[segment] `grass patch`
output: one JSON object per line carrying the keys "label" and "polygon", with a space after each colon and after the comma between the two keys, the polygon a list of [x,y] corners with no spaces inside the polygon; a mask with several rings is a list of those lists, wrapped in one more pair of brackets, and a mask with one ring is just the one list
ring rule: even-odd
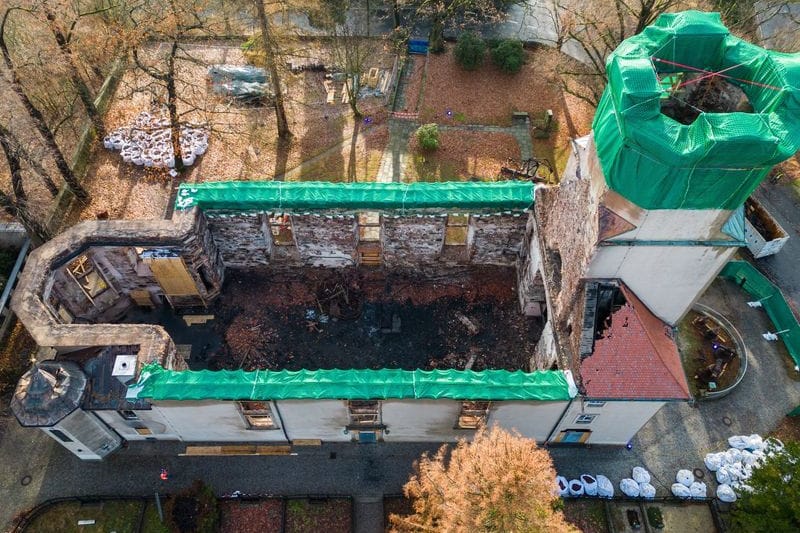
{"label": "grass patch", "polygon": [[[155,502],[147,502],[145,509],[142,525],[141,533],[170,533],[169,529],[165,524],[161,522]],[[162,497],[162,510],[164,501]]]}
{"label": "grass patch", "polygon": [[[65,502],[56,504],[50,507],[34,519],[25,529],[25,533],[51,533],[55,531],[60,533],[79,532],[85,533],[92,532],[136,533],[142,502],[138,501],[121,500],[84,504],[77,502]],[[96,520],[94,525],[78,526],[78,520]]]}
{"label": "grass patch", "polygon": [[585,533],[606,533],[609,531],[606,520],[606,515],[603,501],[597,500],[565,500],[563,512],[567,521]]}
{"label": "grass patch", "polygon": [[322,532],[331,533],[343,531],[350,531],[352,527],[352,506],[349,499],[327,499],[318,501],[305,499],[293,499],[286,502],[286,518],[285,529],[286,533],[317,533]]}
{"label": "grass patch", "polygon": [[8,249],[0,249],[0,293],[4,288],[6,283],[16,261],[19,251],[20,250]]}
{"label": "grass patch", "polygon": [[15,388],[19,379],[30,365],[30,360],[37,347],[36,343],[24,328],[21,323],[14,319],[9,335],[4,339],[0,339],[0,396],[12,392]]}

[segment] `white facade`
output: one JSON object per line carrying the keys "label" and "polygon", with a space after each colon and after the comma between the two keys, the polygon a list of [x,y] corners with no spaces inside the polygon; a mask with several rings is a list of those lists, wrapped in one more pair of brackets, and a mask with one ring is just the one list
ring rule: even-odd
{"label": "white facade", "polygon": [[[549,442],[570,443],[569,435],[575,437],[572,443],[615,445],[626,445],[639,430],[666,402],[660,401],[615,401],[595,402],[588,400],[575,399],[570,405]],[[584,432],[583,438],[579,439],[578,432]]]}
{"label": "white facade", "polygon": [[122,441],[118,435],[104,424],[92,413],[77,409],[53,426],[39,428],[45,433],[81,459],[88,460],[100,460],[120,447]]}
{"label": "white facade", "polygon": [[654,314],[669,324],[675,324],[704,292],[725,265],[737,251],[735,247],[703,246],[607,246],[598,248],[587,272],[587,278],[620,278]]}

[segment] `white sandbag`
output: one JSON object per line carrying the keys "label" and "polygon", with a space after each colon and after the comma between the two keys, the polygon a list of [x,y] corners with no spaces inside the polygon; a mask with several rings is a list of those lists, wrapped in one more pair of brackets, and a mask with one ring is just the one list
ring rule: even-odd
{"label": "white sandbag", "polygon": [[735,448],[731,448],[725,452],[726,457],[729,464],[737,463],[737,462],[741,461],[742,455],[742,451]]}
{"label": "white sandbag", "polygon": [[751,434],[747,439],[747,444],[746,449],[750,450],[763,449],[764,442],[761,436],[757,434]]}
{"label": "white sandbag", "polygon": [[563,476],[557,476],[556,481],[558,488],[559,492],[559,496],[564,497],[568,495],[569,491],[568,483],[567,479]]}
{"label": "white sandbag", "polygon": [[640,491],[639,483],[634,480],[635,479],[625,478],[620,481],[620,489],[626,496],[630,497],[635,498],[639,497]]}
{"label": "white sandbag", "polygon": [[725,484],[721,484],[717,487],[716,494],[718,499],[723,502],[727,503],[731,503],[735,502],[737,498],[735,493],[729,485]]}
{"label": "white sandbag", "polygon": [[694,482],[694,476],[692,472],[686,469],[682,469],[677,472],[676,477],[676,481],[688,487]]}
{"label": "white sandbag", "polygon": [[736,481],[742,479],[744,476],[744,471],[742,467],[741,463],[736,463],[727,465],[727,471],[732,481]]}
{"label": "white sandbag", "polygon": [[569,481],[569,494],[574,497],[581,496],[584,494],[585,489],[583,483],[578,479],[574,479]]}
{"label": "white sandbag", "polygon": [[784,445],[778,438],[771,437],[764,441],[764,446],[762,449],[767,452],[779,452],[784,449]]}
{"label": "white sandbag", "polygon": [[704,459],[704,462],[707,469],[712,472],[715,472],[723,465],[724,453],[707,453]]}
{"label": "white sandbag", "polygon": [[648,499],[654,499],[656,494],[656,489],[652,484],[648,483],[640,483],[639,487],[640,489],[640,497]]}
{"label": "white sandbag", "polygon": [[707,488],[705,483],[696,481],[691,484],[689,488],[690,493],[692,498],[699,499],[706,498],[707,494]]}
{"label": "white sandbag", "polygon": [[741,435],[736,435],[728,438],[728,443],[731,448],[735,448],[741,450],[747,448],[749,441],[749,437]]}
{"label": "white sandbag", "polygon": [[606,476],[600,475],[596,475],[597,487],[597,496],[604,498],[612,498],[614,495],[614,487],[610,480]]}
{"label": "white sandbag", "polygon": [[674,483],[671,488],[671,491],[673,495],[679,498],[690,498],[691,496],[690,489],[684,485],[680,483]]}
{"label": "white sandbag", "polygon": [[632,478],[638,483],[648,483],[651,481],[651,477],[649,473],[645,468],[637,466],[633,468],[632,474]]}
{"label": "white sandbag", "polygon": [[597,481],[595,477],[587,474],[582,474],[579,479],[583,483],[585,495],[590,496],[597,496],[597,492],[598,488]]}
{"label": "white sandbag", "polygon": [[766,453],[762,450],[754,450],[752,453],[753,457],[755,457],[756,463],[763,462],[766,458]]}
{"label": "white sandbag", "polygon": [[742,453],[741,462],[743,466],[751,466],[757,462],[758,458],[754,453],[750,451],[745,450],[740,453]]}
{"label": "white sandbag", "polygon": [[730,475],[728,471],[727,464],[719,469],[716,473],[716,479],[718,483],[723,484],[727,484],[732,481]]}

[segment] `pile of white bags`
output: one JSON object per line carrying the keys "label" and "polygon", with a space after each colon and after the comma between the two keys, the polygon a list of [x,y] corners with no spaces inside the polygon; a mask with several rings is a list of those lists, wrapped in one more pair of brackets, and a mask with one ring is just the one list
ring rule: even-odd
{"label": "pile of white bags", "polygon": [[640,493],[640,489],[639,484],[633,479],[629,478],[625,478],[620,481],[620,490],[627,496],[633,498],[639,497]]}
{"label": "pile of white bags", "polygon": [[752,474],[752,469],[765,459],[783,451],[783,445],[779,440],[770,438],[765,440],[758,434],[747,435],[736,435],[728,438],[729,449],[722,452],[710,453],[705,456],[704,463],[711,472],[715,472],[716,479],[719,484],[716,492],[717,496],[721,501],[729,503],[736,501],[736,491],[746,491],[751,489],[746,482]]}
{"label": "pile of white bags", "polygon": [[[168,118],[159,118],[143,111],[136,118],[133,125],[115,129],[103,139],[105,148],[113,150],[119,150],[124,162],[147,167],[158,167],[173,168],[175,164],[175,157],[171,139],[170,124]],[[205,153],[208,147],[208,130],[196,125],[182,125],[180,129],[180,144],[183,166],[191,166],[197,158]]]}
{"label": "pile of white bags", "polygon": [[576,479],[568,480],[563,476],[556,476],[557,491],[560,497],[576,497],[585,496],[611,498],[614,494],[614,488],[612,483],[606,476],[598,475],[582,474]]}
{"label": "pile of white bags", "polygon": [[640,497],[650,499],[654,498],[656,494],[656,488],[650,483],[651,477],[649,473],[646,469],[637,466],[633,468],[632,474],[631,478],[626,478],[620,481],[620,489],[627,497],[636,498]]}
{"label": "pile of white bags", "polygon": [[676,482],[671,486],[671,491],[674,496],[685,499],[702,499],[706,497],[707,489],[705,483],[695,481],[694,475],[690,470],[682,469],[676,473]]}

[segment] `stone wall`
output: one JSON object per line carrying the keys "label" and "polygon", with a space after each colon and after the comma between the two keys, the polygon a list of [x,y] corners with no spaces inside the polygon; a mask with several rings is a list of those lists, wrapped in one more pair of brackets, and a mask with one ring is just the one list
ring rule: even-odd
{"label": "stone wall", "polygon": [[219,250],[225,265],[234,268],[249,268],[267,265],[270,261],[271,239],[268,234],[265,215],[238,215],[229,217],[217,217],[209,219],[208,224],[215,243]]}
{"label": "stone wall", "polygon": [[515,265],[517,260],[525,230],[527,217],[517,213],[512,215],[483,215],[470,218],[473,231],[471,243],[471,264]]}
{"label": "stone wall", "polygon": [[422,264],[429,264],[437,262],[440,258],[444,240],[446,217],[437,216],[420,218],[416,217],[385,217],[383,221],[383,254],[384,262],[388,267],[413,268]]}
{"label": "stone wall", "polygon": [[308,266],[328,266],[332,267],[351,266],[355,263],[355,257],[357,242],[357,233],[355,216],[349,215],[292,215],[293,234],[302,264]]}

